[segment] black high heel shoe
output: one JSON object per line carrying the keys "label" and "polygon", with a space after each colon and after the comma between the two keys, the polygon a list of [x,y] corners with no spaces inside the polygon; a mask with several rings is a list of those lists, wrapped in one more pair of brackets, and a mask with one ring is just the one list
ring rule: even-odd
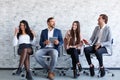
{"label": "black high heel shoe", "polygon": [[90,69],[90,75],[93,76],[95,75],[94,69],[94,65],[92,65],[92,67],[90,67],[89,71]]}
{"label": "black high heel shoe", "polygon": [[23,68],[19,67],[16,72],[15,74],[18,75],[20,75],[21,71],[22,73],[22,69]]}
{"label": "black high heel shoe", "polygon": [[74,71],[73,69],[74,78],[78,78],[76,77],[81,76],[77,73],[77,69],[75,69]]}
{"label": "black high heel shoe", "polygon": [[82,67],[81,64],[78,64],[78,69],[80,73],[82,71]]}
{"label": "black high heel shoe", "polygon": [[104,77],[105,75],[105,71],[104,67],[102,68],[100,68],[100,77]]}
{"label": "black high heel shoe", "polygon": [[26,74],[26,79],[29,80],[34,80],[30,71],[27,71]]}

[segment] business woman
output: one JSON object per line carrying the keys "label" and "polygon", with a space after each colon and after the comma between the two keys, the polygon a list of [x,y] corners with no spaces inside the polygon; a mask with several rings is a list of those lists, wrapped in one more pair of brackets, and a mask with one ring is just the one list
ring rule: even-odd
{"label": "business woman", "polygon": [[18,68],[16,72],[16,75],[21,75],[19,74],[23,71],[22,70],[23,65],[24,65],[26,72],[26,79],[29,80],[33,80],[32,76],[30,72],[30,55],[32,55],[33,54],[32,45],[35,41],[35,35],[34,31],[31,30],[29,26],[27,21],[23,20],[21,22],[20,20],[19,29],[15,28],[15,30],[13,44],[15,46],[19,45],[18,52],[18,53],[20,56],[20,60]]}
{"label": "business woman", "polygon": [[70,30],[68,30],[65,36],[64,41],[64,45],[68,55],[69,53],[71,55],[73,70],[74,78],[76,78],[80,75],[77,73],[76,65],[77,65],[80,72],[82,69],[79,59],[80,50],[82,46],[82,43],[80,33],[80,25],[79,21],[74,21],[72,24],[72,26]]}

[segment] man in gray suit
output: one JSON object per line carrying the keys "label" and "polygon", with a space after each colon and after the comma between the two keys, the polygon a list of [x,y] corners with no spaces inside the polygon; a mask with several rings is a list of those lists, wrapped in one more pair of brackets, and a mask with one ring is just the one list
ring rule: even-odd
{"label": "man in gray suit", "polygon": [[108,16],[105,14],[100,14],[99,18],[98,19],[98,26],[96,26],[92,35],[89,42],[86,40],[85,39],[83,40],[85,44],[89,44],[91,46],[87,47],[84,48],[85,56],[90,67],[90,75],[93,76],[95,75],[94,68],[94,66],[91,61],[90,54],[93,53],[95,54],[99,62],[100,70],[100,75],[102,78],[105,74],[104,66],[103,65],[103,61],[102,54],[105,53],[111,54],[112,50],[112,45],[111,47],[112,43],[111,45],[112,40],[111,35],[110,27],[106,25],[108,20]]}

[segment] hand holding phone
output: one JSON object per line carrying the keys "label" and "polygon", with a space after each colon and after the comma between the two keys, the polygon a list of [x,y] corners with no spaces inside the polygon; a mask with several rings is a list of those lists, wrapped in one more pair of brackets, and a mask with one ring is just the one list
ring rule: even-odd
{"label": "hand holding phone", "polygon": [[49,45],[50,43],[50,41],[49,40],[45,40],[44,43],[45,45]]}
{"label": "hand holding phone", "polygon": [[54,40],[54,44],[57,45],[59,44],[59,42],[56,38],[56,40]]}

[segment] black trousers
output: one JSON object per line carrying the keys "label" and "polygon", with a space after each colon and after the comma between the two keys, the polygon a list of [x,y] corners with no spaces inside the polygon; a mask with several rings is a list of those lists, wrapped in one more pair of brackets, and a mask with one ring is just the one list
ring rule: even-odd
{"label": "black trousers", "polygon": [[91,53],[95,54],[99,62],[99,66],[103,66],[103,58],[102,54],[105,53],[107,53],[107,51],[105,47],[101,47],[97,50],[95,50],[95,46],[88,46],[90,47],[86,47],[84,48],[85,56],[89,65],[92,64],[90,56],[90,54],[93,54]]}
{"label": "black trousers", "polygon": [[76,65],[79,61],[79,58],[80,50],[75,48],[70,48],[68,49],[67,50],[67,54],[71,55],[72,63],[73,69],[75,70],[76,69]]}

